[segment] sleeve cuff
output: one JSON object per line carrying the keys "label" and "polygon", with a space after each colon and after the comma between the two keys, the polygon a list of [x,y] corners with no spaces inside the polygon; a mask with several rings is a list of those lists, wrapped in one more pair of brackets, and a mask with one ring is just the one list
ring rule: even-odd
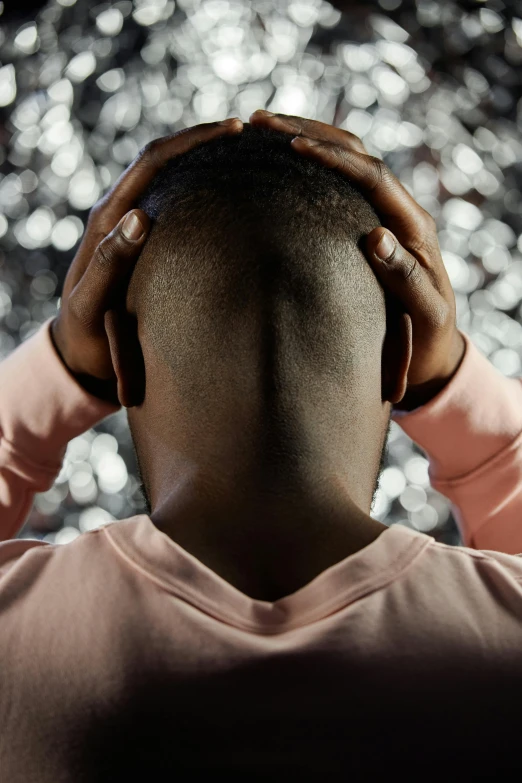
{"label": "sleeve cuff", "polygon": [[457,372],[445,388],[428,403],[410,412],[392,411],[392,417],[410,438],[426,451],[430,460],[429,476],[432,484],[437,483],[439,489],[448,481],[463,477],[487,461],[511,443],[522,430],[522,379],[506,377],[484,356],[465,333],[461,332],[466,343],[465,355]]}

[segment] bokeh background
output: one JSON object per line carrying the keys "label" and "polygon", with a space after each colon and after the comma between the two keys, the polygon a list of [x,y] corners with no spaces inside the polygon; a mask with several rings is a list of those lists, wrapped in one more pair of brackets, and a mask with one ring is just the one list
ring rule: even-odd
{"label": "bokeh background", "polygon": [[[61,285],[81,237],[89,210],[149,140],[191,125],[237,115],[246,122],[253,109],[262,108],[319,119],[359,134],[370,153],[383,158],[423,207],[436,217],[444,260],[455,291],[459,326],[504,375],[522,376],[522,170],[521,165],[522,1],[495,0],[463,2],[385,0],[329,3],[319,0],[127,0],[94,5],[86,0],[52,0],[46,4],[26,3],[19,9],[0,7],[0,359],[6,356],[58,311]],[[51,490],[38,495],[20,536],[66,544],[82,532],[144,511],[124,409],[69,444],[61,472]],[[406,524],[452,546],[461,543],[448,500],[430,487],[427,458],[396,424],[392,424],[387,460],[372,515],[387,524]]]}

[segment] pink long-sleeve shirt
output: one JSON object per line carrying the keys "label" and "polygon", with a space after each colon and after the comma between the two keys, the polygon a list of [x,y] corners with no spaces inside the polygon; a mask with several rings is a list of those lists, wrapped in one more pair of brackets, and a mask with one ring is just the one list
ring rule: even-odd
{"label": "pink long-sleeve shirt", "polygon": [[52,346],[48,322],[0,364],[0,595],[0,779],[1,783],[60,783],[193,780],[192,772],[224,773],[226,780],[383,780],[394,775],[419,780],[458,774],[466,781],[521,772],[518,750],[522,727],[522,554],[522,383],[499,374],[465,334],[466,354],[454,379],[432,402],[409,413],[393,412],[393,418],[428,454],[431,485],[451,500],[465,546],[451,547],[404,526],[392,525],[370,545],[325,570],[304,587],[273,603],[255,600],[235,588],[157,529],[144,514],[81,535],[65,546],[14,538],[28,515],[35,492],[49,489],[60,469],[67,442],[117,409],[87,394],[68,373]]}

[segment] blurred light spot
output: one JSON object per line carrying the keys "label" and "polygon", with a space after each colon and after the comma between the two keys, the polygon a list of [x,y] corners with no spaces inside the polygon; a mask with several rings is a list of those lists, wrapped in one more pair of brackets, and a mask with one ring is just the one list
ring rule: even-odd
{"label": "blurred light spot", "polygon": [[319,7],[315,4],[311,4],[308,2],[291,2],[288,8],[288,14],[295,23],[303,27],[313,26],[317,21],[319,14]]}
{"label": "blurred light spot", "polygon": [[428,475],[429,462],[425,457],[415,456],[407,461],[404,468],[404,472],[409,482],[424,487],[428,487],[430,484],[429,473]]}
{"label": "blurred light spot", "polygon": [[398,128],[397,134],[397,138],[400,144],[407,147],[417,147],[423,142],[423,132],[419,127],[409,122],[401,122]]}
{"label": "blurred light spot", "polygon": [[413,172],[413,186],[415,198],[423,194],[431,194],[437,192],[438,188],[439,180],[437,169],[429,163],[421,162],[415,168]]}
{"label": "blurred light spot", "polygon": [[469,276],[469,267],[463,258],[452,252],[447,250],[442,250],[442,258],[453,288],[458,291],[466,290]]}
{"label": "blurred light spot", "polygon": [[66,451],[66,459],[71,462],[84,462],[88,457],[90,453],[92,439],[86,434],[74,438],[68,443]]}
{"label": "blurred light spot", "polygon": [[497,143],[497,139],[494,133],[490,130],[486,128],[481,126],[476,129],[474,134],[474,138],[477,146],[484,151],[491,151]]}
{"label": "blurred light spot", "polygon": [[271,105],[271,110],[275,112],[282,111],[289,114],[295,114],[300,115],[304,112],[306,107],[309,103],[306,93],[299,85],[293,84],[288,84],[279,87]]}
{"label": "blurred light spot", "polygon": [[95,71],[96,67],[96,59],[93,53],[89,51],[85,51],[78,54],[72,58],[67,67],[65,73],[71,81],[78,83],[83,81]]}
{"label": "blurred light spot", "polygon": [[17,93],[15,73],[14,65],[9,64],[0,68],[0,106],[6,106],[13,102]]}
{"label": "blurred light spot", "polygon": [[250,79],[254,81],[267,77],[273,69],[277,59],[272,55],[270,53],[261,51],[262,52],[255,52],[249,59]]}
{"label": "blurred light spot", "polygon": [[465,144],[459,143],[454,149],[452,154],[455,164],[466,174],[476,174],[482,168],[483,164],[477,153]]}
{"label": "blurred light spot", "polygon": [[430,505],[424,505],[421,509],[414,511],[410,511],[408,515],[412,527],[420,532],[427,533],[435,529],[439,524],[439,517],[436,509]]}
{"label": "blurred light spot", "polygon": [[96,472],[98,472],[98,467],[102,458],[108,454],[116,454],[118,451],[118,443],[115,437],[108,433],[101,433],[95,437],[91,445],[90,462]]}
{"label": "blurred light spot", "polygon": [[125,75],[123,70],[119,68],[108,70],[97,78],[96,83],[104,92],[113,92],[121,88],[125,81]]}
{"label": "blurred light spot", "polygon": [[352,109],[340,127],[360,137],[366,135],[372,126],[373,119],[371,113],[358,109]]}
{"label": "blurred light spot", "polygon": [[389,498],[393,499],[399,496],[404,490],[406,486],[406,479],[402,470],[394,466],[390,466],[383,470],[380,476],[379,485]]}
{"label": "blurred light spot", "polygon": [[100,457],[97,467],[98,481],[101,490],[110,494],[120,492],[127,482],[128,475],[126,465],[120,454],[107,452]]}
{"label": "blurred light spot", "polygon": [[0,213],[0,238],[4,236],[7,232],[8,228],[8,222],[6,218],[3,214]]}
{"label": "blurred light spot", "polygon": [[494,11],[490,9],[484,8],[479,10],[479,19],[484,29],[489,33],[496,33],[503,30],[504,24],[502,18]]}
{"label": "blurred light spot", "polygon": [[249,73],[246,60],[241,59],[235,54],[230,52],[221,52],[212,59],[212,65],[215,72],[218,77],[231,84],[239,84],[247,80]]}
{"label": "blurred light spot", "polygon": [[23,193],[28,193],[33,192],[36,188],[38,184],[38,178],[36,173],[29,169],[20,172],[19,178],[21,189]]}
{"label": "blurred light spot", "polygon": [[47,492],[35,494],[35,505],[39,512],[46,515],[56,514],[66,494],[63,486],[52,486]]}
{"label": "blurred light spot", "polygon": [[167,18],[174,9],[174,3],[168,3],[163,0],[143,0],[139,3],[139,7],[132,14],[135,21],[142,26],[149,26],[154,24],[164,18]]}
{"label": "blurred light spot", "polygon": [[116,8],[109,8],[106,10],[101,12],[96,18],[96,26],[103,35],[110,35],[115,36],[121,31],[123,24],[123,16],[120,10]]}
{"label": "blurred light spot", "polygon": [[268,34],[264,41],[266,50],[280,62],[288,62],[295,55],[298,43],[298,31],[294,24],[288,19],[275,16],[267,17],[265,23]]}
{"label": "blurred light spot", "polygon": [[53,295],[56,289],[57,283],[57,276],[50,270],[43,270],[38,272],[33,279],[30,289],[33,297],[38,301],[42,301],[50,299]]}
{"label": "blurred light spot", "polygon": [[70,105],[73,101],[73,88],[69,79],[63,78],[51,85],[48,89],[48,93],[52,100],[60,103],[64,103]]}
{"label": "blurred light spot", "polygon": [[477,173],[473,179],[473,184],[476,190],[483,196],[492,196],[499,190],[500,184],[498,178],[491,172],[484,169]]}
{"label": "blurred light spot", "polygon": [[[115,161],[123,165],[128,165],[138,154],[139,150],[137,142],[132,138],[128,136],[125,136],[113,144],[112,149],[113,157]],[[112,183],[109,181],[103,185],[109,186]]]}
{"label": "blurred light spot", "polygon": [[51,164],[51,170],[57,175],[63,177],[68,177],[72,175],[78,166],[82,156],[82,151],[81,146],[77,143],[71,143],[59,148],[54,155]]}
{"label": "blurred light spot", "polygon": [[71,179],[68,190],[68,198],[71,205],[75,208],[81,210],[88,209],[93,206],[100,196],[100,188],[92,170],[82,170],[75,174]]}
{"label": "blurred light spot", "polygon": [[[54,534],[54,543],[59,544],[66,544],[70,543],[80,535],[80,531],[73,527],[69,526],[65,526],[58,531]],[[63,4],[65,0],[58,0]]]}
{"label": "blurred light spot", "polygon": [[366,108],[372,105],[376,101],[378,93],[374,87],[366,81],[354,81],[347,89],[346,95],[348,103],[359,108]]}
{"label": "blurred light spot", "polygon": [[100,114],[100,121],[110,126],[114,126],[121,129],[128,130],[134,128],[140,119],[141,111],[141,103],[139,95],[131,96],[123,92],[120,92],[108,98],[103,105]]}
{"label": "blurred light spot", "polygon": [[385,16],[378,14],[372,14],[370,17],[370,22],[374,29],[381,35],[383,39],[391,41],[396,41],[400,43],[404,42],[408,39],[409,35],[405,30],[392,20]]}
{"label": "blurred light spot", "polygon": [[463,195],[471,189],[472,185],[471,181],[467,175],[457,167],[447,165],[440,173],[440,178],[442,183],[447,190],[454,195]]}
{"label": "blurred light spot", "polygon": [[400,504],[408,511],[414,512],[418,511],[426,505],[427,499],[427,495],[424,489],[418,486],[407,486],[400,495]]}
{"label": "blurred light spot", "polygon": [[489,285],[487,292],[490,296],[492,305],[498,309],[508,311],[515,307],[521,299],[522,293],[519,288],[507,279],[499,279]]}
{"label": "blurred light spot", "polygon": [[345,44],[340,47],[341,56],[348,67],[351,71],[360,72],[367,72],[380,61],[375,46],[368,44],[357,45],[353,44]]}
{"label": "blurred light spot", "polygon": [[481,212],[475,205],[460,199],[452,198],[445,203],[442,210],[442,216],[451,224],[473,232],[482,223],[483,217]]}
{"label": "blurred light spot", "polygon": [[54,294],[57,284],[57,279],[55,273],[49,270],[38,272],[31,283],[30,290],[33,297],[38,301],[48,300]]}
{"label": "blurred light spot", "polygon": [[11,311],[12,303],[10,295],[4,290],[0,287],[0,319],[2,319]]}
{"label": "blurred light spot", "polygon": [[38,142],[38,147],[40,151],[47,155],[54,153],[59,148],[71,140],[74,132],[71,123],[66,121],[60,121],[53,124],[43,133]]}
{"label": "blurred light spot", "polygon": [[221,117],[226,111],[226,102],[221,96],[208,92],[199,92],[194,97],[194,109],[202,122],[214,121]]}
{"label": "blurred light spot", "polygon": [[26,219],[26,230],[29,237],[41,246],[48,243],[55,219],[52,210],[46,207],[39,207]]}
{"label": "blurred light spot", "polygon": [[484,229],[490,233],[498,245],[505,247],[512,247],[516,241],[516,237],[515,233],[511,227],[502,221],[491,218],[485,221],[483,225]]}
{"label": "blurred light spot", "polygon": [[41,106],[33,94],[20,102],[13,111],[11,115],[11,121],[16,128],[23,130],[32,128],[39,121],[41,113]]}
{"label": "blurred light spot", "polygon": [[81,467],[76,465],[69,478],[69,490],[74,500],[79,504],[83,504],[92,503],[96,498],[98,493],[98,489],[92,473],[92,469],[90,465],[83,462]]}
{"label": "blurred light spot", "polygon": [[93,506],[82,511],[79,516],[79,528],[82,533],[97,529],[111,522],[115,519],[111,513],[98,506]]}
{"label": "blurred light spot", "polygon": [[508,377],[515,377],[521,375],[521,362],[519,354],[510,348],[501,348],[489,356],[489,358],[493,365],[503,374]]}
{"label": "blurred light spot", "polygon": [[[156,109],[156,115],[159,121],[169,125],[178,122],[182,117],[184,109],[182,102],[176,98],[169,99],[160,101]],[[135,155],[138,151],[137,149]]]}
{"label": "blurred light spot", "polygon": [[378,41],[376,44],[376,48],[383,60],[397,68],[402,68],[411,62],[416,56],[415,51],[408,46],[403,44],[390,41]]}
{"label": "blurred light spot", "polygon": [[22,27],[15,37],[14,44],[18,49],[26,54],[30,54],[36,51],[38,47],[37,44],[38,40],[36,24],[31,23],[23,27]]}
{"label": "blurred light spot", "polygon": [[495,246],[490,246],[482,253],[482,263],[485,269],[490,273],[497,274],[507,269],[512,260],[509,251],[503,247]]}

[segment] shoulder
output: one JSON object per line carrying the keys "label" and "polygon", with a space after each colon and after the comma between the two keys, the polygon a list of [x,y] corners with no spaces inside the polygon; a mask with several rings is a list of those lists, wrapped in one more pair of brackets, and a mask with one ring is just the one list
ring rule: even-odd
{"label": "shoulder", "polygon": [[0,542],[0,580],[29,552],[33,550],[39,549],[39,550],[52,548],[52,545],[43,541],[32,539],[11,539],[11,540]]}

